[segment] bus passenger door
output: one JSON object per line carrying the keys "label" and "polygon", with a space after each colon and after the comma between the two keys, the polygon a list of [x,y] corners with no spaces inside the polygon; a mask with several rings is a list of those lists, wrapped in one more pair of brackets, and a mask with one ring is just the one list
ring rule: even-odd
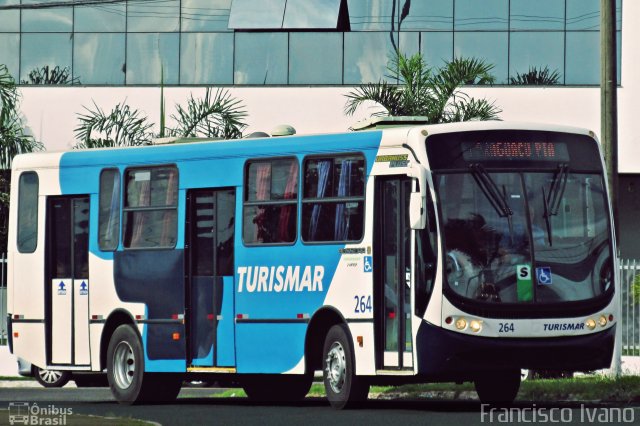
{"label": "bus passenger door", "polygon": [[89,211],[89,196],[56,196],[47,198],[47,220],[46,241],[49,277],[45,294],[48,301],[46,317],[47,325],[47,358],[51,364],[85,366],[90,365],[89,332],[89,272],[88,263]]}
{"label": "bus passenger door", "polygon": [[412,180],[406,176],[391,176],[378,178],[375,189],[374,253],[375,277],[374,300],[376,339],[376,363],[378,369],[412,369],[411,296],[411,230],[409,224],[409,202]]}
{"label": "bus passenger door", "polygon": [[186,314],[188,338],[188,364],[194,367],[235,367],[234,290],[234,259],[235,189],[198,189],[188,191],[187,198],[187,267]]}

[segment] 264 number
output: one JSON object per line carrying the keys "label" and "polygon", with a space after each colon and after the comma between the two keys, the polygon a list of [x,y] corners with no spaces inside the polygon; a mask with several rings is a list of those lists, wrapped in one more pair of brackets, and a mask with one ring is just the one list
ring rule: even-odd
{"label": "264 number", "polygon": [[509,332],[513,333],[515,330],[514,323],[499,323],[499,333],[509,333]]}
{"label": "264 number", "polygon": [[372,295],[367,296],[363,295],[364,296],[358,296],[354,296],[355,302],[355,308],[354,313],[361,313],[372,312]]}

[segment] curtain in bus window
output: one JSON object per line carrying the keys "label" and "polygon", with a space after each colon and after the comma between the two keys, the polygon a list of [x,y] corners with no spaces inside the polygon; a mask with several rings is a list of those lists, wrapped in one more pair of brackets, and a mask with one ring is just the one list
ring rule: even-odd
{"label": "curtain in bus window", "polygon": [[[336,241],[347,240],[349,231],[349,224],[351,215],[345,208],[347,203],[338,203],[336,206],[336,218],[334,230],[334,238]],[[344,197],[350,195],[351,182],[353,159],[343,159],[341,162],[337,197]]]}
{"label": "curtain in bus window", "polygon": [[[271,163],[260,163],[255,165],[256,169],[256,200],[261,201],[270,199]],[[264,241],[267,235],[265,219],[266,221],[266,209],[263,207],[257,207],[258,211],[254,218],[254,222],[256,225],[254,229],[255,234],[254,241]]]}
{"label": "curtain in bus window", "polygon": [[[130,247],[139,247],[144,246],[143,237],[144,230],[147,225],[148,217],[146,212],[134,212],[133,233],[131,240]],[[137,188],[138,196],[136,202],[132,204],[138,207],[148,207],[150,202],[151,190],[151,186],[150,181],[151,177],[149,172],[148,179],[139,181],[134,183],[136,190]]]}
{"label": "curtain in bus window", "polygon": [[99,222],[98,241],[100,250],[107,251],[112,251],[117,249],[119,236],[120,220],[120,175],[118,169],[107,169],[102,172],[100,176],[99,201]]}
{"label": "curtain in bus window", "polygon": [[115,235],[115,239],[117,239],[120,217],[120,177],[119,172],[116,171],[113,176],[113,186],[111,196],[110,208],[110,212],[108,218],[106,229],[106,233],[104,233],[110,237]]}
{"label": "curtain in bus window", "polygon": [[[295,239],[295,237],[291,235],[291,231],[289,225],[292,214],[295,214],[295,205],[285,205],[281,207],[278,228],[278,241],[291,241]],[[283,197],[285,199],[295,199],[297,195],[298,165],[296,161],[292,161],[289,171],[286,185]]]}
{"label": "curtain in bus window", "polygon": [[[175,210],[166,210],[163,212],[162,225],[162,232],[160,242],[160,246],[173,246],[173,238],[175,234],[174,230],[175,226]],[[177,204],[176,201],[177,194],[176,187],[177,176],[175,170],[169,170],[168,173],[169,174],[166,186],[165,206],[173,206]]]}
{"label": "curtain in bus window", "polygon": [[[321,160],[317,162],[318,181],[316,198],[324,198],[329,180],[328,179],[332,161],[330,160]],[[316,240],[316,236],[322,205],[319,203],[315,203],[313,207],[310,224],[309,225],[309,236],[308,240],[312,241]]]}

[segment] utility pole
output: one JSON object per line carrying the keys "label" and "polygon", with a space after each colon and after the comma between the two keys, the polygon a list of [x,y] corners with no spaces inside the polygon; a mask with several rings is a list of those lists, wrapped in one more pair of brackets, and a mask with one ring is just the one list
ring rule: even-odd
{"label": "utility pole", "polygon": [[616,239],[618,239],[618,158],[617,121],[617,55],[616,32],[616,0],[601,0],[601,23],[600,27],[601,39],[601,140],[604,148],[606,167],[614,219],[614,228],[616,232]]}
{"label": "utility pole", "polygon": [[[601,139],[604,149],[608,180],[616,238],[616,242],[619,242],[618,215],[618,161],[617,116],[617,54],[616,31],[616,0],[601,0],[601,21],[600,25],[601,43]],[[621,321],[617,322],[614,352],[610,373],[615,376],[621,376],[621,357],[622,353],[621,342],[622,334]],[[620,270],[613,271],[619,279]],[[620,319],[619,311],[616,316]]]}

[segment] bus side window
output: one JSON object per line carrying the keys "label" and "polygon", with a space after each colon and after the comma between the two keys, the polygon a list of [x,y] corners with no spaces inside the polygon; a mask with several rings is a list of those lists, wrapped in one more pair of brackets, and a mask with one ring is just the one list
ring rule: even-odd
{"label": "bus side window", "polygon": [[279,158],[274,159],[255,161],[248,161],[245,169],[243,223],[243,240],[245,244],[292,244],[296,239],[298,191],[298,162],[296,158]]}
{"label": "bus side window", "polygon": [[363,238],[364,222],[365,167],[364,156],[355,155],[328,157],[314,157],[305,159],[304,166],[304,178],[302,208],[302,219],[301,234],[304,242],[338,242],[359,241]]}
{"label": "bus side window", "polygon": [[38,215],[38,201],[39,181],[36,172],[25,172],[20,175],[19,182],[18,207],[17,248],[20,253],[33,253],[36,249],[37,245],[38,223],[37,225]]}
{"label": "bus side window", "polygon": [[172,166],[165,166],[161,167],[127,169],[125,173],[125,192],[123,244],[125,248],[174,248],[177,240],[177,213],[178,173],[177,168]]}
{"label": "bus side window", "polygon": [[103,251],[113,251],[117,249],[119,241],[120,219],[120,206],[121,202],[120,189],[120,174],[118,169],[104,169],[100,176],[99,201],[99,213],[98,224],[99,228],[98,237],[99,248]]}

